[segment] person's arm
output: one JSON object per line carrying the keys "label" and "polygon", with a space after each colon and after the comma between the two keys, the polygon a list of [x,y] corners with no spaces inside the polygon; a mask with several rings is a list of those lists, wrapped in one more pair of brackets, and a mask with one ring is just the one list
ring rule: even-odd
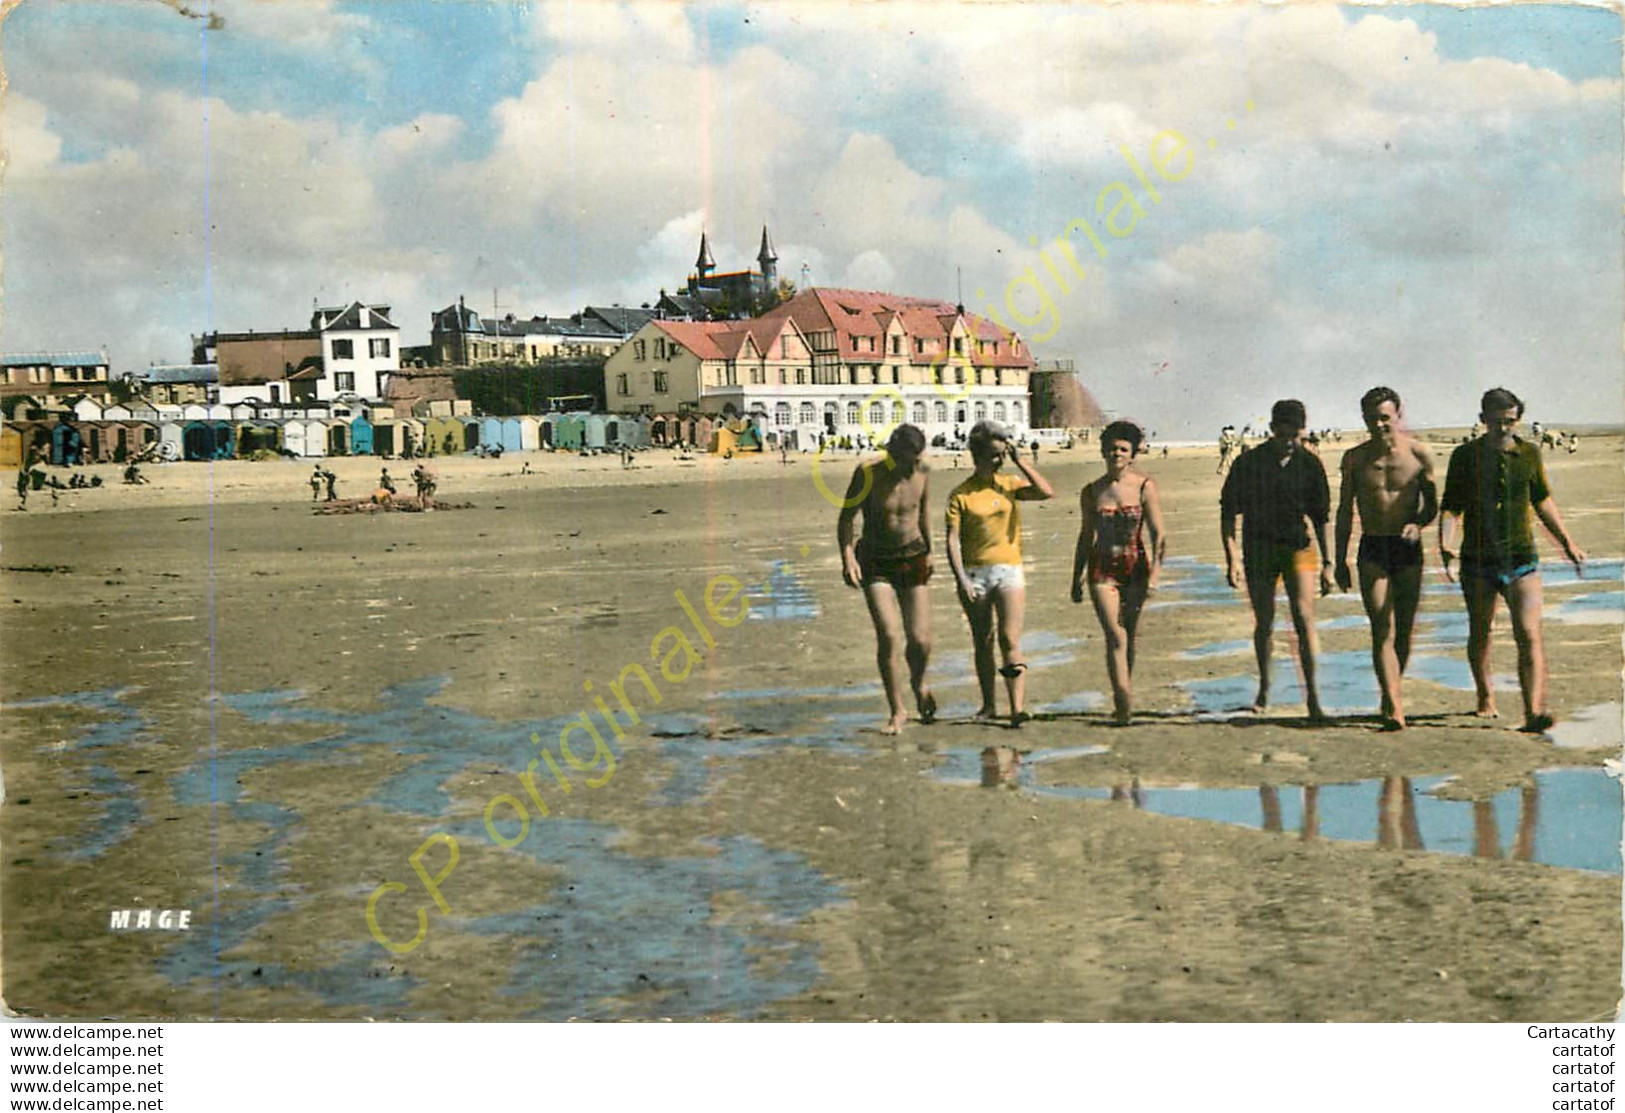
{"label": "person's arm", "polygon": [[1337,584],[1340,590],[1347,591],[1352,587],[1352,575],[1348,559],[1348,552],[1352,533],[1357,475],[1358,448],[1344,454],[1341,467],[1339,499],[1336,517],[1335,536],[1336,544],[1335,571]]}
{"label": "person's arm", "polygon": [[1080,496],[1080,529],[1075,547],[1071,585],[1071,598],[1074,603],[1081,603],[1085,595],[1085,583],[1084,578],[1087,567],[1088,554],[1093,542],[1094,528],[1093,483],[1085,486]]}
{"label": "person's arm", "polygon": [[1316,474],[1314,478],[1308,515],[1322,558],[1320,581],[1320,589],[1323,596],[1331,593],[1335,588],[1333,569],[1332,551],[1328,544],[1328,526],[1330,514],[1330,497],[1329,484],[1324,467],[1317,456],[1311,455],[1308,459],[1313,463]]}
{"label": "person's arm", "polygon": [[924,552],[928,555],[931,551],[931,533],[930,520],[928,512],[929,496],[929,476],[928,472],[921,471],[921,490],[917,523],[919,532],[923,540],[925,548]]}
{"label": "person's arm", "polygon": [[1141,496],[1144,507],[1146,529],[1150,545],[1150,565],[1148,589],[1154,589],[1159,582],[1161,568],[1164,562],[1167,536],[1162,513],[1160,491],[1153,480],[1148,479],[1142,489]]}
{"label": "person's arm", "polygon": [[1447,581],[1456,583],[1457,575],[1454,564],[1459,556],[1463,530],[1463,516],[1468,500],[1470,457],[1474,442],[1470,441],[1452,452],[1448,465],[1444,492],[1440,502],[1438,545],[1441,563]]}
{"label": "person's arm", "polygon": [[1237,537],[1237,519],[1239,515],[1239,494],[1242,482],[1240,478],[1249,468],[1247,452],[1243,451],[1227,475],[1221,490],[1221,540],[1225,557],[1226,580],[1233,589],[1241,586],[1241,556],[1238,550]]}
{"label": "person's arm", "polygon": [[1554,498],[1549,495],[1534,506],[1535,513],[1550,534],[1558,543],[1567,557],[1576,567],[1577,574],[1583,575],[1583,566],[1588,555],[1576,545],[1572,537],[1567,531]]}
{"label": "person's arm", "polygon": [[950,517],[946,530],[945,549],[950,569],[955,579],[961,604],[968,607],[974,598],[972,586],[964,567],[961,550],[960,526],[957,517]]}
{"label": "person's arm", "polygon": [[1035,465],[1024,460],[1015,446],[1010,445],[1008,454],[1011,461],[1021,472],[1027,481],[1027,485],[1015,490],[1011,495],[1013,499],[1025,501],[1035,501],[1046,500],[1054,496],[1053,488],[1037,469]]}
{"label": "person's arm", "polygon": [[843,580],[849,587],[860,588],[862,584],[862,573],[856,555],[856,518],[863,501],[865,475],[863,466],[859,465],[852,478],[838,518],[837,529],[838,548],[841,555]]}
{"label": "person's arm", "polygon": [[1423,529],[1432,522],[1438,514],[1438,499],[1434,476],[1434,465],[1431,453],[1420,440],[1412,441],[1415,456],[1421,468],[1418,483],[1419,502],[1414,522],[1406,525],[1402,531],[1402,536],[1411,541],[1420,542]]}

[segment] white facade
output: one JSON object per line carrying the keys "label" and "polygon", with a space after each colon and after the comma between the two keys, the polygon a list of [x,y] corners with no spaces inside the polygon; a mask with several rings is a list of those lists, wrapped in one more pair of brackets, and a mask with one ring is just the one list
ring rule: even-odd
{"label": "white facade", "polygon": [[317,310],[316,323],[321,332],[322,355],[325,374],[316,383],[318,401],[332,401],[349,396],[375,401],[383,398],[388,376],[399,370],[400,330],[388,319],[386,307],[353,303],[349,307]]}
{"label": "white facade", "polygon": [[706,388],[704,408],[707,412],[748,417],[766,433],[796,432],[799,444],[822,435],[883,441],[893,427],[904,422],[918,426],[930,441],[940,434],[950,440],[968,433],[975,421],[992,418],[1008,426],[1014,436],[1024,437],[1029,429],[1029,400],[1024,386],[891,385],[857,386],[777,384],[773,385]]}

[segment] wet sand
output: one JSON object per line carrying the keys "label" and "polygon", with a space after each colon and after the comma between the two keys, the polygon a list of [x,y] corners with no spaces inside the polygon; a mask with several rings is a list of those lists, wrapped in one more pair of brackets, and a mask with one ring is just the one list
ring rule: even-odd
{"label": "wet sand", "polygon": [[[1126,800],[1089,800],[955,783],[940,775],[949,758],[1003,745],[1026,751],[1035,785],[1264,787],[1296,800],[1297,786],[1455,774],[1438,795],[1476,801],[1530,785],[1535,770],[1600,765],[1619,748],[1560,747],[1510,731],[1518,691],[1504,684],[1498,725],[1471,719],[1451,588],[1428,594],[1423,614],[1438,620],[1407,685],[1413,730],[1379,734],[1357,596],[1323,601],[1323,649],[1340,660],[1344,709],[1327,728],[1303,727],[1301,705],[1215,722],[1193,714],[1193,701],[1220,706],[1252,670],[1245,605],[1211,584],[1219,555],[1213,452],[1188,450],[1144,462],[1164,489],[1176,566],[1144,625],[1136,696],[1147,717],[1126,730],[1106,727],[1100,638],[1091,611],[1066,598],[1080,485],[1099,471],[1091,446],[1039,457],[1061,497],[1026,508],[1032,703],[1057,708],[1018,732],[961,721],[974,705],[967,635],[940,558],[934,594],[935,683],[948,720],[887,739],[863,600],[840,583],[832,510],[813,484],[809,457],[677,461],[649,452],[628,472],[614,456],[436,460],[440,499],[473,507],[425,514],[314,515],[302,463],[159,466],[150,487],[67,492],[3,514],[3,978],[12,1009],[66,1017],[769,1017],[810,1019],[1583,1020],[1612,1016],[1619,996],[1621,887],[1618,875],[1422,849],[1438,832],[1406,830],[1397,797],[1367,843],[1149,814]],[[532,731],[549,741],[632,661],[650,668],[662,702],[630,689],[646,721],[628,733],[612,778],[566,768],[568,796],[542,768],[534,783],[549,809],[511,849],[494,845],[481,816],[496,793],[522,800]],[[1605,594],[1621,588],[1614,582],[1549,585],[1547,639],[1559,717],[1620,699],[1620,625]],[[1588,438],[1579,454],[1547,457],[1570,528],[1594,557],[1621,557],[1621,439]],[[406,859],[433,832],[452,833],[461,849],[439,913]],[[730,628],[705,618],[706,582],[722,574],[744,583],[757,616]],[[192,908],[190,933],[109,931],[110,909]],[[668,625],[684,631],[704,660],[679,681],[658,674],[649,645]],[[380,930],[410,940],[426,907],[427,940],[403,956],[374,943],[364,915],[368,896],[386,878],[409,887],[379,901]],[[378,461],[332,460],[345,497],[371,490]],[[1496,640],[1496,672],[1515,672],[1504,618]],[[959,477],[938,458],[934,515]],[[706,646],[673,593],[681,590],[717,644]],[[1082,746],[1106,752],[1034,763],[1047,752]],[[839,492],[852,460],[834,459],[824,475]],[[520,830],[505,804],[493,820],[506,837]]]}

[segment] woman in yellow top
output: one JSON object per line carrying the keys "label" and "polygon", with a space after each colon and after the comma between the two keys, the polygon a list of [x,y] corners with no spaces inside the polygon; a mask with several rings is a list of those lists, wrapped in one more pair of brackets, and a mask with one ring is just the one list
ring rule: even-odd
{"label": "woman in yellow top", "polygon": [[[1011,725],[1018,727],[1026,720],[1024,676],[1027,667],[1019,651],[1025,601],[1018,502],[1053,498],[1052,488],[1032,464],[1023,460],[1009,440],[1006,430],[996,422],[982,421],[972,427],[967,443],[976,471],[949,496],[946,515],[948,561],[957,582],[959,597],[972,629],[975,662],[982,702],[976,718],[987,721],[996,718],[996,689],[993,646],[996,632],[1009,699]],[[1020,470],[1021,476],[999,473],[1006,458]]]}

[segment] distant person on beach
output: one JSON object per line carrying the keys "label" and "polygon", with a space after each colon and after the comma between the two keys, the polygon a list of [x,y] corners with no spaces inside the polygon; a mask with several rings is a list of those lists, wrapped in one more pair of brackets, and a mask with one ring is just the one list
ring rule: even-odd
{"label": "distant person on beach", "polygon": [[1234,426],[1228,425],[1221,430],[1219,441],[1219,461],[1215,474],[1223,474],[1232,464],[1234,455],[1240,446],[1240,440],[1236,433]]}
{"label": "distant person on beach", "polygon": [[20,467],[17,475],[16,487],[19,503],[18,509],[27,510],[27,500],[30,482],[29,470],[25,467]]}
{"label": "distant person on beach", "polygon": [[326,501],[337,501],[336,489],[337,477],[335,473],[329,469],[323,469],[321,475],[326,485]]}
{"label": "distant person on beach", "polygon": [[1400,396],[1389,387],[1374,387],[1361,398],[1361,412],[1370,437],[1344,454],[1336,522],[1336,579],[1340,590],[1349,591],[1353,580],[1348,554],[1356,508],[1362,525],[1357,559],[1360,591],[1371,629],[1373,663],[1381,692],[1383,730],[1401,730],[1407,726],[1401,687],[1410,652],[1412,631],[1421,593],[1423,570],[1422,531],[1438,515],[1433,458],[1423,443],[1402,429]]}
{"label": "distant person on beach", "polygon": [[312,500],[317,502],[320,498],[323,480],[323,470],[321,464],[316,464],[309,480],[309,485],[312,492]]}
{"label": "distant person on beach", "polygon": [[[882,733],[898,734],[909,721],[901,687],[904,663],[921,722],[934,722],[938,704],[924,680],[931,647],[930,610],[927,584],[931,575],[928,505],[928,471],[922,461],[926,438],[917,427],[903,423],[891,433],[883,458],[860,464],[854,472],[838,519],[837,534],[845,584],[863,590],[876,633],[878,666],[890,712]],[[861,537],[855,527],[860,512],[863,520]]]}
{"label": "distant person on beach", "polygon": [[397,495],[397,490],[395,484],[386,467],[381,470],[381,474],[379,484],[379,489],[386,492],[391,496]]}
{"label": "distant person on beach", "polygon": [[421,506],[434,496],[436,488],[436,481],[433,473],[426,465],[420,464],[414,470],[412,474],[416,489],[418,499]]}
{"label": "distant person on beach", "polygon": [[[1245,584],[1254,619],[1254,648],[1260,676],[1253,711],[1267,709],[1270,694],[1276,583],[1284,582],[1297,638],[1309,719],[1314,723],[1324,719],[1315,678],[1318,637],[1313,620],[1318,577],[1319,594],[1330,593],[1333,583],[1327,528],[1330,506],[1329,486],[1322,462],[1300,442],[1307,423],[1303,403],[1291,399],[1276,402],[1271,413],[1270,438],[1240,454],[1224,483],[1221,496],[1221,534],[1225,554],[1227,580],[1232,588]],[[1237,542],[1237,517],[1242,519],[1239,553]]]}
{"label": "distant person on beach", "polygon": [[1469,618],[1467,653],[1477,695],[1476,715],[1484,718],[1497,716],[1490,669],[1491,632],[1498,599],[1505,598],[1510,612],[1525,714],[1521,731],[1543,734],[1555,722],[1547,710],[1547,679],[1541,630],[1542,588],[1532,522],[1537,516],[1581,576],[1586,556],[1566,530],[1548,483],[1539,447],[1514,435],[1523,411],[1523,402],[1511,391],[1496,387],[1482,395],[1480,416],[1487,432],[1451,452],[1441,507],[1439,542],[1446,578],[1460,581]]}
{"label": "distant person on beach", "polygon": [[1155,587],[1164,555],[1165,538],[1158,491],[1153,481],[1133,467],[1144,433],[1130,421],[1114,421],[1106,427],[1100,438],[1101,453],[1107,472],[1087,485],[1080,496],[1081,524],[1073,561],[1072,602],[1080,604],[1088,591],[1105,639],[1108,675],[1114,695],[1114,723],[1128,725],[1132,708],[1132,675],[1138,622],[1148,593]]}
{"label": "distant person on beach", "polygon": [[[1022,561],[1019,502],[1052,498],[1051,484],[1013,446],[1003,425],[992,421],[979,421],[971,428],[968,445],[975,471],[951,493],[946,512],[948,561],[956,579],[960,601],[971,627],[976,668],[982,700],[976,717],[984,722],[996,719],[995,638],[1003,664],[996,671],[1006,679],[1011,726],[1018,727],[1030,717],[1025,708],[1025,671],[1020,644],[1024,614],[1025,585]],[[1020,477],[999,473],[1006,459],[1022,472]]]}

